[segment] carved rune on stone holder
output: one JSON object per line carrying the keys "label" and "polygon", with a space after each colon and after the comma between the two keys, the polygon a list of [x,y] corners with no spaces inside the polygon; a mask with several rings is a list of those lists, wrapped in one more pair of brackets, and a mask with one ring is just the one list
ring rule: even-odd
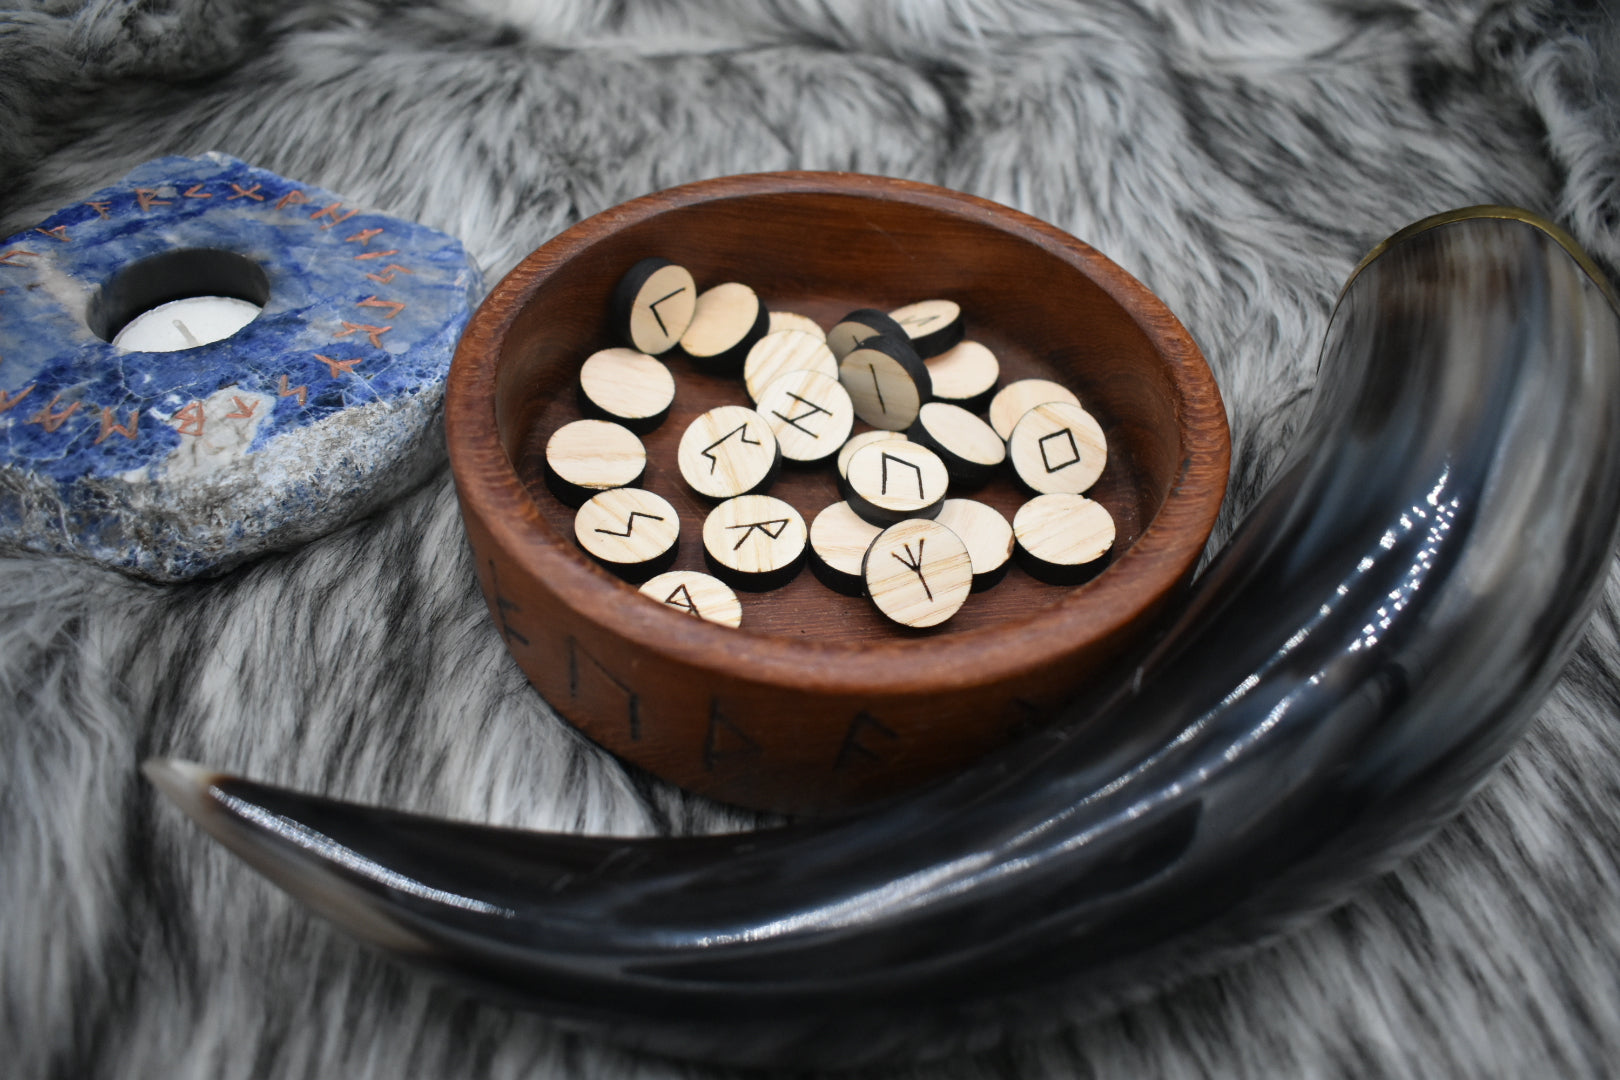
{"label": "carved rune on stone holder", "polygon": [[[172,582],[222,570],[268,550],[308,540],[359,516],[419,481],[439,457],[434,430],[451,352],[482,290],[482,279],[458,241],[432,229],[351,205],[349,200],[219,154],[158,159],[27,230],[0,241],[0,546],[78,555],[148,579]],[[167,353],[114,337],[157,306],[195,297],[262,311],[233,334]],[[197,339],[183,322],[165,314],[180,345]]]}

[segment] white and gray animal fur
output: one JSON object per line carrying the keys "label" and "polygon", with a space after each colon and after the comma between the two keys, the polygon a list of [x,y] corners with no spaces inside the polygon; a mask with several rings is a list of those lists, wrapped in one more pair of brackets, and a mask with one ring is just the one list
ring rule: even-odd
{"label": "white and gray animal fur", "polygon": [[[635,195],[704,176],[788,167],[863,170],[946,184],[1019,207],[1089,240],[1147,283],[1180,315],[1217,370],[1234,429],[1234,481],[1218,539],[1257,497],[1302,418],[1330,305],[1349,270],[1372,243],[1413,219],[1462,204],[1513,202],[1558,218],[1609,267],[1620,265],[1620,34],[1602,4],[1471,0],[560,0],[176,0],[134,3],[52,1],[0,17],[0,236],[17,230],[152,157],[217,149],[458,235],[494,279],[569,223]],[[711,830],[750,822],[628,771],[552,717],[503,650],[477,594],[447,474],[345,531],[202,584],[155,588],[71,560],[0,558],[0,1073],[13,1078],[709,1077],[711,1072],[556,1033],[543,1020],[471,999],[363,949],[294,905],[160,801],[136,769],[146,755],[175,754],[302,789],[443,815],[542,828],[631,832]],[[986,1054],[878,1075],[938,1078],[1273,1076],[1603,1076],[1620,1067],[1620,584],[1613,582],[1589,637],[1528,737],[1456,821],[1408,862],[1297,934],[1136,1008]]]}

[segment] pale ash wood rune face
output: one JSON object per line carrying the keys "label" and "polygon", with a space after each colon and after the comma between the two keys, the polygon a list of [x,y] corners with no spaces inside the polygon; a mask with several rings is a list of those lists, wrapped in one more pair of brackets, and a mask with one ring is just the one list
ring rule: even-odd
{"label": "pale ash wood rune face", "polygon": [[734,591],[719,579],[697,571],[675,570],[660,574],[641,585],[639,591],[656,602],[696,618],[734,628],[739,627],[742,619],[742,606]]}
{"label": "pale ash wood rune face", "polygon": [[636,580],[661,572],[674,560],[679,538],[679,517],[673,506],[659,495],[640,488],[618,488],[597,494],[581,506],[575,518],[574,531],[580,546],[601,564],[621,576]]}
{"label": "pale ash wood rune face", "polygon": [[688,270],[665,259],[654,257],[639,261],[620,279],[611,301],[615,332],[638,351],[652,355],[662,354],[675,346],[687,329],[693,317],[697,298],[696,283]]}
{"label": "pale ash wood rune face", "polygon": [[769,384],[759,399],[758,409],[776,437],[784,459],[800,463],[823,462],[833,457],[848,438],[854,422],[853,408],[848,394],[838,381],[820,372],[801,370],[788,372]]}
{"label": "pale ash wood rune face", "polygon": [[902,326],[919,355],[926,358],[941,354],[958,344],[962,339],[964,332],[964,321],[961,306],[954,301],[943,299],[932,299],[909,304],[890,312],[891,317]]}
{"label": "pale ash wood rune face", "polygon": [[933,520],[909,519],[887,528],[873,542],[864,560],[863,574],[868,594],[881,612],[896,623],[917,628],[933,627],[949,619],[960,609],[970,593],[973,580],[970,555],[961,539],[950,529]]}
{"label": "pale ash wood rune face", "polygon": [[779,377],[791,371],[810,370],[837,379],[838,363],[822,337],[797,330],[782,330],[769,332],[751,347],[744,362],[743,371],[744,384],[750,399],[757,403],[764,390]]}
{"label": "pale ash wood rune face", "polygon": [[1007,447],[987,422],[960,406],[939,402],[931,402],[922,406],[917,419],[908,432],[912,440],[935,451],[944,463],[952,481],[965,487],[979,486],[987,482],[1007,456]]}
{"label": "pale ash wood rune face", "polygon": [[728,282],[710,288],[699,295],[691,323],[680,339],[681,349],[699,366],[714,373],[731,374],[739,370],[750,347],[765,334],[769,325],[769,312],[752,288],[742,283]]}
{"label": "pale ash wood rune face", "polygon": [[923,446],[908,441],[873,443],[856,452],[850,459],[844,486],[849,504],[860,516],[873,523],[886,526],[908,517],[934,517],[945,498],[949,482],[948,473],[937,455]]}
{"label": "pale ash wood rune face", "polygon": [[652,356],[627,348],[611,348],[596,352],[586,359],[580,371],[580,391],[585,405],[637,432],[644,434],[654,429],[668,413],[676,392],[675,378],[663,363]]}
{"label": "pale ash wood rune face", "polygon": [[864,593],[863,565],[866,553],[883,528],[863,520],[845,501],[826,506],[812,521],[809,532],[811,566],[818,579],[837,592],[854,596]]}
{"label": "pale ash wood rune face", "polygon": [[710,498],[725,499],[752,492],[769,483],[781,458],[778,444],[768,425],[758,413],[743,406],[727,405],[711,409],[695,418],[683,434],[677,452],[678,466],[683,477],[694,490]]}
{"label": "pale ash wood rune face", "polygon": [[545,453],[548,486],[561,501],[575,507],[595,493],[635,483],[643,474],[647,458],[644,446],[636,435],[620,424],[599,420],[579,420],[558,428],[548,440]]}
{"label": "pale ash wood rune face", "polygon": [[780,587],[796,575],[803,563],[808,543],[808,533],[802,517],[792,505],[782,500],[763,495],[745,495],[722,502],[710,512],[704,523],[703,538],[707,560],[716,574],[734,586],[755,591]]}
{"label": "pale ash wood rune face", "polygon": [[847,480],[849,459],[860,449],[874,442],[904,442],[910,439],[904,432],[881,429],[874,429],[850,437],[839,451],[836,461],[836,465],[840,479]]}
{"label": "pale ash wood rune face", "polygon": [[906,341],[880,336],[865,340],[845,355],[839,365],[839,378],[850,395],[857,416],[864,422],[878,428],[903,431],[913,423],[922,404],[930,399],[931,382],[926,368]]}
{"label": "pale ash wood rune face", "polygon": [[1015,427],[1008,445],[1009,456],[1019,481],[1035,493],[1084,492],[1095,483],[1106,465],[1107,453],[1105,438],[1098,422],[1080,406],[1063,402],[1049,402],[1030,409]]}
{"label": "pale ash wood rune face", "polygon": [[877,309],[859,309],[848,314],[827,332],[826,341],[836,357],[840,362],[861,342],[873,337],[884,336],[909,343],[909,337],[902,326],[885,312]]}
{"label": "pale ash wood rune face", "polygon": [[989,422],[999,436],[1005,440],[1010,439],[1013,429],[1028,411],[1037,405],[1055,401],[1079,405],[1079,399],[1070,389],[1056,382],[1044,379],[1022,379],[1009,384],[996,393],[989,406]]}
{"label": "pale ash wood rune face", "polygon": [[974,580],[973,591],[981,591],[996,584],[1004,575],[1013,553],[1015,542],[1013,528],[1001,513],[985,503],[968,499],[947,499],[935,520],[948,528],[962,540],[969,553]]}
{"label": "pale ash wood rune face", "polygon": [[1000,362],[991,350],[977,341],[964,340],[952,348],[924,361],[930,374],[933,397],[976,410],[988,402],[1000,375]]}
{"label": "pale ash wood rune face", "polygon": [[795,330],[810,334],[825,342],[826,333],[814,319],[798,313],[787,311],[770,311],[768,334],[786,330]]}
{"label": "pale ash wood rune face", "polygon": [[1052,584],[1074,584],[1090,579],[1115,541],[1116,527],[1112,517],[1102,505],[1081,495],[1069,493],[1050,493],[1032,498],[1017,511],[1012,524],[1020,563],[1031,576]]}

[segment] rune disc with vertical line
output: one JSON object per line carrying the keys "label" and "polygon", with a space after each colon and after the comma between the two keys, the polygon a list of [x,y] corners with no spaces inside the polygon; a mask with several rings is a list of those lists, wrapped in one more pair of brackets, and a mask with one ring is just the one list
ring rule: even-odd
{"label": "rune disc with vertical line", "polygon": [[901,625],[922,628],[938,625],[953,616],[962,607],[971,591],[973,576],[970,556],[964,543],[948,528],[933,520],[909,519],[887,528],[874,540],[865,557],[862,571],[868,594],[884,616]]}
{"label": "rune disc with vertical line", "polygon": [[642,580],[666,570],[674,562],[678,549],[680,523],[678,514],[669,502],[655,493],[640,488],[616,488],[595,495],[581,506],[575,517],[575,535],[580,546],[601,565],[618,575],[632,581]]}
{"label": "rune disc with vertical line", "polygon": [[931,379],[927,368],[906,339],[877,336],[863,341],[843,357],[839,366],[839,379],[849,393],[857,416],[871,426],[888,430],[905,430],[914,422],[921,406],[931,399]]}
{"label": "rune disc with vertical line", "polygon": [[802,569],[808,545],[808,531],[802,517],[792,505],[780,499],[763,495],[745,495],[725,501],[714,508],[705,520],[703,538],[707,563],[716,575],[733,587],[754,591],[773,589],[786,584]]}
{"label": "rune disc with vertical line", "polygon": [[785,373],[770,384],[759,397],[758,410],[776,436],[783,458],[796,463],[818,463],[833,458],[848,439],[854,422],[854,410],[847,391],[837,380],[817,371],[799,370]]}

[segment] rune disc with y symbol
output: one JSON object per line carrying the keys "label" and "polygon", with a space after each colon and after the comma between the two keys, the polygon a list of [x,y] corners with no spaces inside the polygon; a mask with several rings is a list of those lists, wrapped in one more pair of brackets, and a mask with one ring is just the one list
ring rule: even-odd
{"label": "rune disc with y symbol", "polygon": [[971,591],[973,576],[970,556],[963,541],[947,527],[929,519],[907,519],[883,531],[869,547],[862,569],[868,595],[884,615],[900,625],[922,628],[938,625],[953,616],[962,606]]}

